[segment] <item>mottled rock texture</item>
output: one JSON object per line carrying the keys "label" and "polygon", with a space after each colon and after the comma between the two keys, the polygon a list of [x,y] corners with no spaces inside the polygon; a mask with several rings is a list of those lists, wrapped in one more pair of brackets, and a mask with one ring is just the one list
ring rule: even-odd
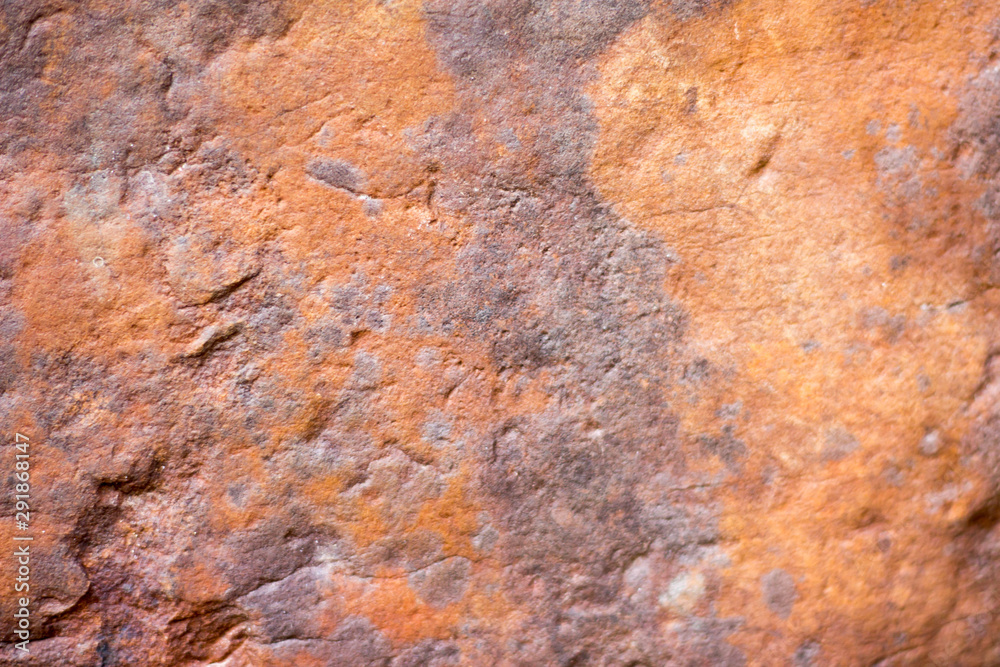
{"label": "mottled rock texture", "polygon": [[[43,666],[270,665],[337,666],[1000,665],[1000,6],[979,0],[0,0],[0,429],[8,446],[17,430],[32,438],[34,631],[29,657],[13,648],[13,560],[0,562],[0,663]],[[4,447],[0,554],[13,544],[13,450]]]}

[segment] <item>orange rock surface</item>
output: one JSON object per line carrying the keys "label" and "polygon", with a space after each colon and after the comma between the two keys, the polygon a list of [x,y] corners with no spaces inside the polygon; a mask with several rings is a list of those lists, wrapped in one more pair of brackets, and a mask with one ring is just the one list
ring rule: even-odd
{"label": "orange rock surface", "polygon": [[656,666],[665,665],[1000,665],[1000,8],[989,2],[738,0],[186,0],[28,0],[0,5],[0,411],[4,448],[0,544],[15,545],[14,433],[31,438],[31,653],[17,649],[13,558],[0,559],[0,663],[34,665]]}

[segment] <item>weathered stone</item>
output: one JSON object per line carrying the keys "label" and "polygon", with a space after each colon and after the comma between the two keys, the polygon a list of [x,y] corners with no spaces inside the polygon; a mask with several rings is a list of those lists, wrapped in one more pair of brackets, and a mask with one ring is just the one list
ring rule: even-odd
{"label": "weathered stone", "polygon": [[[7,446],[19,432],[31,438],[31,654],[14,647],[14,560],[0,558],[0,663],[29,665],[429,665],[992,665],[1000,663],[1000,239],[1000,9],[988,1],[620,0],[545,2],[538,0],[123,0],[0,2],[0,423]],[[14,447],[5,448],[0,543],[14,545]]]}

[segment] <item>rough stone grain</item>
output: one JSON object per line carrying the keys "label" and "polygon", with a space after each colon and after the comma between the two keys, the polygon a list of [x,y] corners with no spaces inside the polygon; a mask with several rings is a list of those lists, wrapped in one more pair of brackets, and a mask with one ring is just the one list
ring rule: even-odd
{"label": "rough stone grain", "polygon": [[0,664],[79,667],[127,665],[321,666],[1000,665],[1000,7],[984,0],[559,0],[23,0],[0,2],[0,429],[3,435],[0,544],[14,544],[13,433],[31,437],[32,653],[14,648],[13,561],[0,558]]}

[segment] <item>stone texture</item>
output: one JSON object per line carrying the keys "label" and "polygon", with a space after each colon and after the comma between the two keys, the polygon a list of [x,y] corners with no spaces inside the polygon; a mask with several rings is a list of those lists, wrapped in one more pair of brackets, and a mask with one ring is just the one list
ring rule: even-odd
{"label": "stone texture", "polygon": [[[1000,9],[988,1],[645,0],[188,0],[24,0],[0,3],[0,417],[5,444],[19,431],[32,437],[35,624],[29,657],[12,646],[12,563],[0,564],[0,663],[32,665],[567,665],[1000,665],[1000,191]],[[0,502],[13,514],[13,485],[8,471]],[[0,543],[12,544],[13,520],[0,522]]]}

